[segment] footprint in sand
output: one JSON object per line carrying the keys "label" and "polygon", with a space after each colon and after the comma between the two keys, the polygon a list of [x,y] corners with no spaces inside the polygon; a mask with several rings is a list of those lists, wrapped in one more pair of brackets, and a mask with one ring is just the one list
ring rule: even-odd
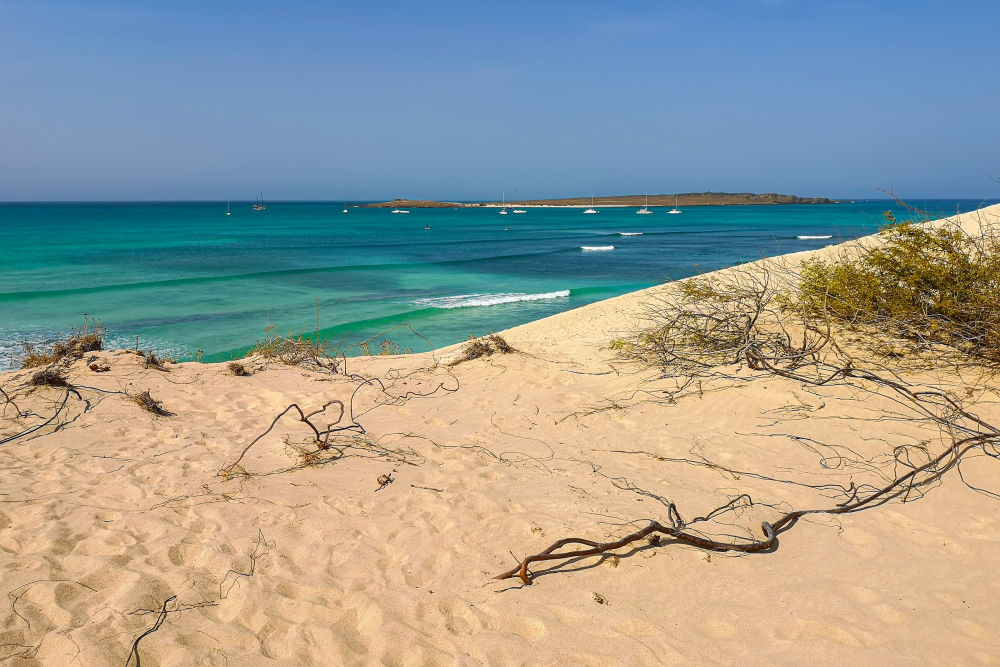
{"label": "footprint in sand", "polygon": [[482,623],[466,602],[458,599],[448,599],[440,602],[438,608],[445,619],[445,625],[449,632],[455,635],[465,637],[470,636],[482,628]]}

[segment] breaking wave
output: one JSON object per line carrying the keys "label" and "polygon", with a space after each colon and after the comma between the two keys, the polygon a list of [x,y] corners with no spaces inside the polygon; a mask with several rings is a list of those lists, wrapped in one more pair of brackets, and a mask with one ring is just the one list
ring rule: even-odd
{"label": "breaking wave", "polygon": [[799,235],[795,237],[800,240],[812,240],[831,239],[833,235]]}
{"label": "breaking wave", "polygon": [[445,297],[421,299],[416,300],[415,304],[425,307],[448,309],[468,307],[475,307],[490,306],[511,303],[565,298],[570,296],[570,290],[561,290],[553,292],[533,294],[521,293],[473,294]]}

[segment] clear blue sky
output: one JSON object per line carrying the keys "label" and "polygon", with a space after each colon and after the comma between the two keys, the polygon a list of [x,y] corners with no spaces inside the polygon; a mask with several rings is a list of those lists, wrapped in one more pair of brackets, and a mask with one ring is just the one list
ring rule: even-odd
{"label": "clear blue sky", "polygon": [[705,191],[775,191],[806,196],[871,197],[892,182],[903,197],[1000,197],[1000,164],[1000,1],[707,0],[703,2],[188,2],[0,0],[0,200],[250,199],[261,189],[269,199],[496,198],[517,188],[517,197]]}

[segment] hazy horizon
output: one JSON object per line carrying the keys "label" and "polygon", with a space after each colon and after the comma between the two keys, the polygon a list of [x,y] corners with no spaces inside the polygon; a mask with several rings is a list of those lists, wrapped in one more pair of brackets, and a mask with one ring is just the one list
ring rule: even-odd
{"label": "hazy horizon", "polygon": [[984,2],[819,2],[804,0],[721,0],[690,5],[681,2],[385,3],[375,6],[340,3],[178,3],[0,1],[0,202],[246,201],[262,190],[268,201],[380,201],[397,197],[459,201],[526,200],[577,196],[688,192],[770,192],[836,199],[881,199],[877,188],[890,188],[906,199],[997,199],[1000,186],[990,175],[1000,175],[1000,125],[995,119],[1000,93],[990,85],[1000,50],[994,36],[1000,5]]}

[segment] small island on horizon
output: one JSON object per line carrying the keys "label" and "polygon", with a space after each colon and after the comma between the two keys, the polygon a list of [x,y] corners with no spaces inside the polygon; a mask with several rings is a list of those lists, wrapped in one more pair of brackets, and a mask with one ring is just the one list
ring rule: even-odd
{"label": "small island on horizon", "polygon": [[358,205],[361,207],[386,208],[403,206],[409,208],[496,207],[500,206],[563,207],[604,206],[639,207],[647,205],[652,207],[675,206],[751,205],[822,204],[833,204],[839,201],[826,198],[806,198],[790,195],[771,193],[758,194],[750,193],[743,193],[703,192],[705,193],[689,193],[646,195],[631,195],[532,200],[519,200],[500,202],[448,202],[429,200],[414,200],[399,198],[391,201]]}

